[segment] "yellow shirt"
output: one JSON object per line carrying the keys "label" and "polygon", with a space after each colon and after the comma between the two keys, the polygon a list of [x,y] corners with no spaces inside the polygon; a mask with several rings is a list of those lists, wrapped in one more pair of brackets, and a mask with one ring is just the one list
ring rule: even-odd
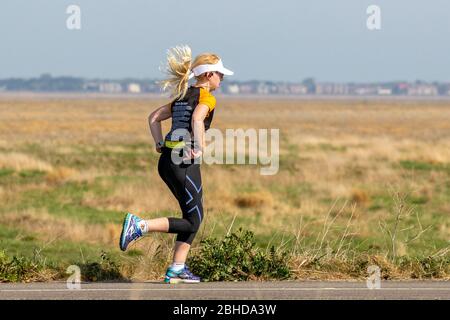
{"label": "yellow shirt", "polygon": [[216,98],[209,92],[205,89],[204,88],[200,88],[199,104],[203,104],[207,106],[208,106],[209,110],[208,114],[215,108],[216,102]]}

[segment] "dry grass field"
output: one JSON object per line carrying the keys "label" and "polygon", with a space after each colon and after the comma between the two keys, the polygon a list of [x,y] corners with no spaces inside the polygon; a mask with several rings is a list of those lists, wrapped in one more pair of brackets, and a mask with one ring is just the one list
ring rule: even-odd
{"label": "dry grass field", "polygon": [[[209,236],[220,237],[240,227],[253,231],[258,246],[265,248],[275,245],[278,250],[288,250],[292,255],[290,261],[295,277],[316,279],[357,278],[365,275],[368,263],[377,264],[389,278],[449,278],[450,202],[450,102],[353,100],[349,101],[277,99],[244,99],[219,97],[212,127],[224,130],[228,128],[280,128],[280,170],[273,176],[260,175],[258,165],[202,165],[205,219],[194,245],[194,252],[202,239]],[[138,242],[126,254],[117,250],[121,221],[125,212],[132,212],[147,218],[180,215],[178,205],[158,175],[156,166],[158,159],[148,128],[147,117],[151,111],[166,102],[158,99],[110,99],[20,98],[5,97],[0,100],[0,246],[9,255],[32,256],[37,254],[64,268],[72,263],[91,261],[103,250],[120,263],[123,274],[132,279],[159,279],[171,255],[172,235],[155,234]],[[164,133],[169,129],[169,123],[164,123]]]}

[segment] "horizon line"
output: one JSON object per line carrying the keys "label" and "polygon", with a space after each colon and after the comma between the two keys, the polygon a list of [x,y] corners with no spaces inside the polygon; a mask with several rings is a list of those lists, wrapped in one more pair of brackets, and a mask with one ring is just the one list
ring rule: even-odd
{"label": "horizon line", "polygon": [[[426,80],[418,78],[414,80],[399,79],[393,80],[373,80],[369,81],[347,80],[320,80],[313,76],[309,76],[297,81],[275,80],[263,79],[236,80],[225,77],[223,81],[230,82],[263,82],[286,83],[294,83],[296,84],[304,82],[306,80],[312,80],[316,83],[343,83],[350,84],[355,83],[362,84],[385,83],[415,83],[419,82],[430,83],[450,83],[450,80]],[[67,78],[87,80],[95,81],[96,80],[121,81],[127,80],[150,81],[160,81],[165,78],[147,77],[135,77],[131,76],[117,77],[94,77],[70,75],[53,75],[50,73],[43,73],[38,76],[25,77],[23,76],[9,76],[0,78],[0,81],[15,79],[26,80],[41,79],[47,76],[52,79],[63,78]]]}

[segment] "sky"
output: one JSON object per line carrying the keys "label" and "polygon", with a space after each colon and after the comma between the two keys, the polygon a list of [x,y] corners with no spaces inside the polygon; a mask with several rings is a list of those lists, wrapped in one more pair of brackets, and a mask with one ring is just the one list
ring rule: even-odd
{"label": "sky", "polygon": [[[357,82],[396,81],[401,80],[450,81],[450,0],[369,0],[280,0],[267,2],[259,0],[193,1],[171,0],[160,1],[143,0],[0,0],[0,78],[17,77],[35,77],[47,72],[55,76],[79,76],[89,78],[160,78],[164,76],[158,69],[165,61],[167,49],[180,44],[187,44],[192,48],[194,56],[205,51],[217,53],[223,59],[224,65],[235,72],[234,81],[263,80],[297,82],[311,76],[320,81]],[[81,8],[81,30],[69,30],[65,24],[70,15],[65,10],[73,4]],[[380,7],[381,30],[368,30],[366,23],[369,16],[366,11],[369,5],[376,5]]]}

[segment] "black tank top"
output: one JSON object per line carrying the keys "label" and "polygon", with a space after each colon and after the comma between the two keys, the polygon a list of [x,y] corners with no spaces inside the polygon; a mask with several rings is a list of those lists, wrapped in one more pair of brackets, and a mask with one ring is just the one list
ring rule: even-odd
{"label": "black tank top", "polygon": [[[171,129],[164,139],[167,141],[184,141],[183,136],[178,133],[186,130],[192,135],[192,127],[191,122],[193,113],[198,104],[203,104],[208,106],[209,110],[207,115],[204,120],[205,131],[209,129],[213,118],[216,101],[214,96],[204,88],[190,86],[184,98],[180,100],[176,100],[171,103],[172,121]],[[178,129],[185,129],[183,130],[176,130]]]}

